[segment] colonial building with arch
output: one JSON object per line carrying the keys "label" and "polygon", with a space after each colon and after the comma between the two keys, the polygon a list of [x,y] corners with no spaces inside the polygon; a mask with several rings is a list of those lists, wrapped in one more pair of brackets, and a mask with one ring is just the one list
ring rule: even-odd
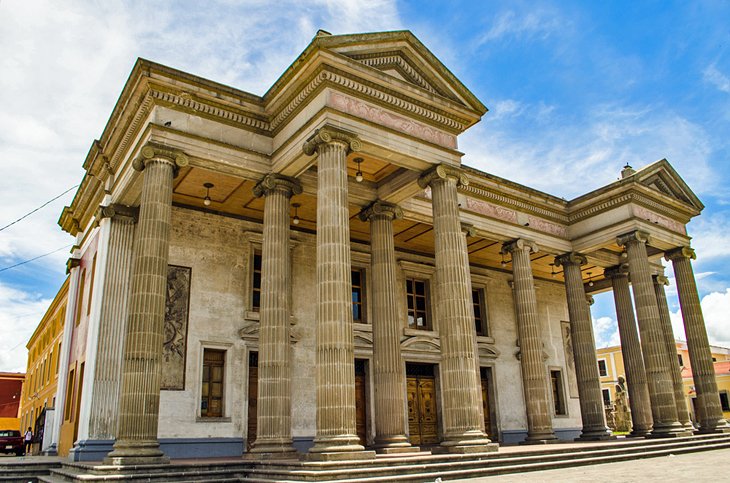
{"label": "colonial building with arch", "polygon": [[[481,119],[488,109],[409,31],[340,35],[321,32],[262,97],[142,59],[138,60],[99,140],[94,141],[83,165],[86,173],[71,205],[65,208],[58,223],[77,240],[69,264],[70,278],[66,336],[81,310],[85,321],[83,366],[60,365],[58,402],[78,398],[72,459],[127,464],[163,462],[176,457],[248,455],[259,457],[303,455],[316,460],[372,458],[376,452],[435,451],[459,453],[494,451],[501,442],[547,443],[565,439],[600,440],[612,436],[606,426],[589,306],[589,292],[614,288],[636,433],[667,438],[697,431],[726,431],[691,264],[693,256],[685,225],[704,208],[666,159],[636,171],[627,167],[618,181],[569,201],[463,165],[457,137]],[[677,381],[668,346],[673,339],[661,283],[662,257],[670,260],[676,274],[701,417],[693,429],[677,393]],[[76,394],[65,394],[71,370],[79,381]],[[62,348],[79,345],[64,339]]]}

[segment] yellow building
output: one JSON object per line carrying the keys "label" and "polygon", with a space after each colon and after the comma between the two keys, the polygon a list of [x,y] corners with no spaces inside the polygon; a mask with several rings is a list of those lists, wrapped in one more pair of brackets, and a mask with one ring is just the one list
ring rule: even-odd
{"label": "yellow building", "polygon": [[[597,359],[602,392],[605,405],[610,407],[616,399],[616,386],[619,376],[625,377],[625,372],[621,345],[597,349]],[[717,382],[724,414],[726,418],[730,417],[730,348],[715,346],[710,346],[712,356],[715,367]],[[677,354],[677,362],[682,369],[682,374],[688,406],[691,412],[692,420],[696,421],[693,402],[695,397],[694,382],[692,378],[691,364],[686,342],[677,340],[675,342]]]}
{"label": "yellow building", "polygon": [[67,278],[34,332],[27,344],[28,352],[27,379],[23,389],[21,411],[21,425],[23,429],[31,427],[36,431],[36,421],[45,408],[56,407],[56,392],[64,323],[67,304],[69,282]]}

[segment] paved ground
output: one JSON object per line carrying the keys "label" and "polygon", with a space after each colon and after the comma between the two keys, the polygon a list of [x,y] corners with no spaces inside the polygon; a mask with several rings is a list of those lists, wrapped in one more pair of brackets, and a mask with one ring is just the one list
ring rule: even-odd
{"label": "paved ground", "polygon": [[526,482],[535,483],[543,482],[558,483],[602,483],[689,482],[693,483],[730,481],[730,449],[725,449],[687,454],[589,466],[497,476],[459,480],[447,480],[451,483],[522,483]]}

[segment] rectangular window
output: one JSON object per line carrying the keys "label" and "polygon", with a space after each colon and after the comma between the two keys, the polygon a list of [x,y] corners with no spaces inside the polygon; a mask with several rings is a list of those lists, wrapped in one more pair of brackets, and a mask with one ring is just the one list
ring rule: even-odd
{"label": "rectangular window", "polygon": [[431,324],[428,307],[428,286],[427,281],[409,278],[406,281],[407,304],[408,310],[408,325],[412,328],[426,330],[431,330]]}
{"label": "rectangular window", "polygon": [[599,374],[602,377],[608,376],[607,371],[606,360],[598,360],[598,364]]}
{"label": "rectangular window", "polygon": [[726,391],[722,391],[719,393],[722,410],[722,411],[726,412],[730,412],[730,401],[728,398],[728,392]]}
{"label": "rectangular window", "polygon": [[260,310],[261,296],[261,281],[262,259],[260,252],[255,252],[253,258],[252,283],[252,300],[251,307],[252,311],[258,312]]}
{"label": "rectangular window", "polygon": [[677,354],[678,362],[679,366],[682,367],[684,366],[683,361],[682,355],[681,354]]}
{"label": "rectangular window", "polygon": [[602,393],[604,404],[607,408],[611,406],[611,394],[609,389],[602,389]]}
{"label": "rectangular window", "polygon": [[77,305],[75,309],[76,311],[75,325],[77,326],[79,325],[82,313],[82,304],[84,299],[84,295],[86,274],[86,270],[83,269],[80,276],[79,289],[78,287],[77,299],[76,303]]}
{"label": "rectangular window", "polygon": [[364,295],[365,295],[365,270],[361,269],[352,269],[351,274],[352,296],[352,303],[353,321],[356,323],[366,323]]}
{"label": "rectangular window", "polygon": [[485,294],[484,289],[480,288],[472,290],[472,300],[474,312],[476,333],[480,336],[489,336],[485,306]]}
{"label": "rectangular window", "polygon": [[201,417],[223,417],[224,374],[225,350],[204,349],[201,400]]}
{"label": "rectangular window", "polygon": [[71,416],[72,403],[74,399],[73,390],[74,392],[75,382],[74,378],[76,370],[72,369],[69,374],[67,382],[66,395],[65,403],[64,408],[64,420],[70,420]]}
{"label": "rectangular window", "polygon": [[551,382],[554,404],[555,415],[566,415],[567,413],[565,401],[561,371],[557,370],[550,370]]}

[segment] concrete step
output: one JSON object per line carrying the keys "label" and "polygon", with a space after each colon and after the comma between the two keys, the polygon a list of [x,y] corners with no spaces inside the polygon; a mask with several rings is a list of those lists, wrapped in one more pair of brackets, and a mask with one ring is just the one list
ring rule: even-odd
{"label": "concrete step", "polygon": [[4,483],[9,482],[36,482],[38,477],[49,474],[50,470],[61,467],[61,461],[35,460],[35,457],[22,457],[24,458],[3,459],[0,463],[0,482]]}

